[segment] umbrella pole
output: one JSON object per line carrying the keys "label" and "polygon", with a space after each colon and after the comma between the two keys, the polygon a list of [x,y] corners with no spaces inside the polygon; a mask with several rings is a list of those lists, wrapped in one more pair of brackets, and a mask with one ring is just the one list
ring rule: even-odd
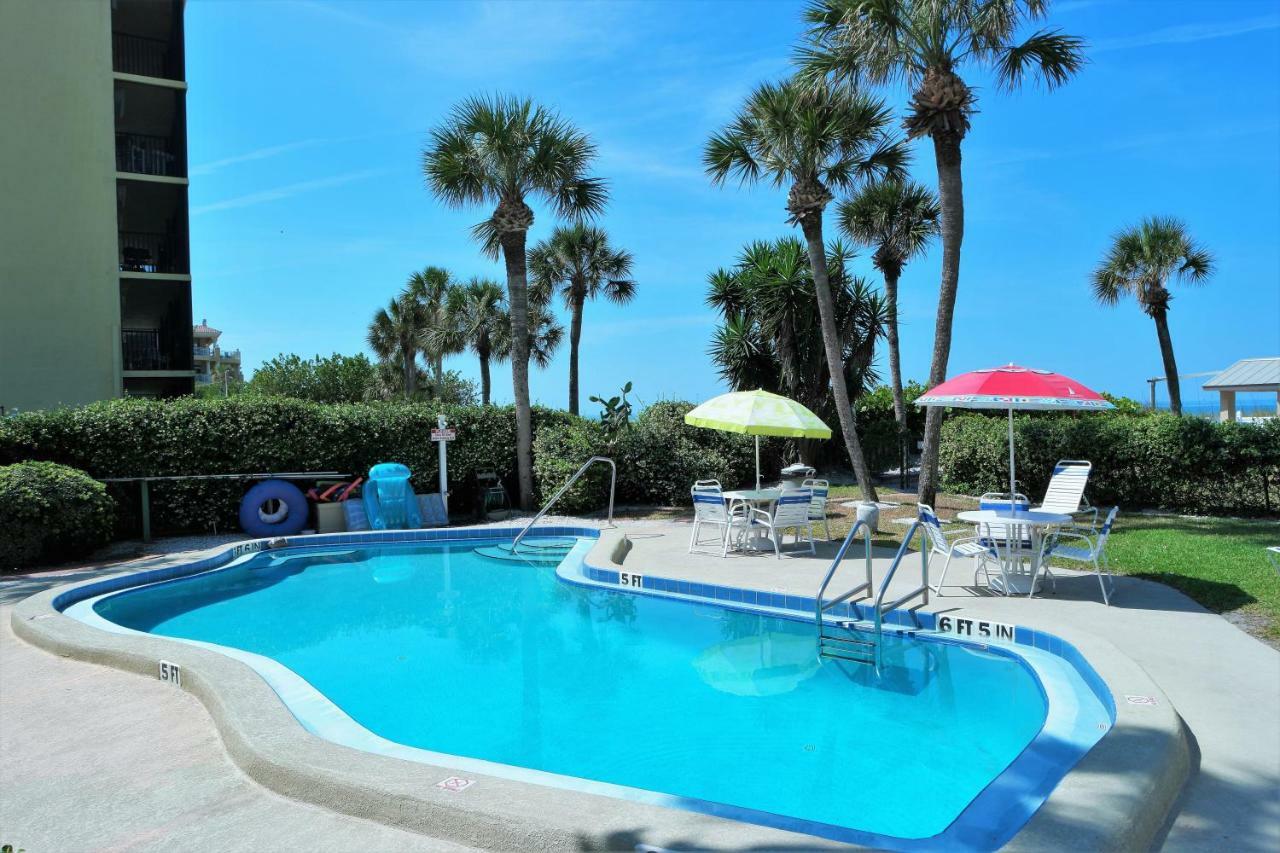
{"label": "umbrella pole", "polygon": [[756,477],[756,489],[757,491],[761,489],[760,456],[759,437],[758,434],[755,438],[755,455]]}
{"label": "umbrella pole", "polygon": [[1016,477],[1015,456],[1014,433],[1013,408],[1011,405],[1008,412],[1009,465],[1010,477],[1010,510],[1016,510]]}

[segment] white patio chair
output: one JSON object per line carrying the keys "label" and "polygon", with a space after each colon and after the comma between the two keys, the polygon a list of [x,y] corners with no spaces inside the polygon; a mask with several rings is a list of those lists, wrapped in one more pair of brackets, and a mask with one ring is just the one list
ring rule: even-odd
{"label": "white patio chair", "polygon": [[745,514],[741,505],[726,506],[723,493],[718,483],[700,481],[691,488],[694,511],[694,522],[690,540],[688,553],[695,553],[695,549],[713,543],[700,541],[700,533],[704,525],[719,528],[719,537],[715,544],[721,549],[721,556],[727,556],[731,526],[734,519],[743,519]]}
{"label": "white patio chair", "polygon": [[812,493],[809,489],[783,491],[774,505],[772,513],[759,509],[752,508],[746,518],[733,520],[731,524],[735,528],[741,527],[744,533],[759,533],[764,529],[773,543],[776,557],[781,558],[781,538],[785,530],[794,530],[797,544],[801,541],[800,531],[806,531],[810,554],[816,554],[813,530],[813,522],[810,516]]}
{"label": "white patio chair", "polygon": [[[1009,493],[997,492],[989,492],[982,495],[979,499],[979,509],[986,510],[1007,511],[1012,508],[1020,511],[1024,511],[1030,508],[1030,500],[1024,495],[1020,493],[1015,493],[1011,502]],[[993,543],[1003,542],[1009,539],[1007,525],[996,522],[991,522],[983,525],[984,529],[980,530],[975,527],[975,531],[981,537],[989,533],[989,540]],[[1031,547],[1031,542],[1024,529],[1023,547]]]}
{"label": "white patio chair", "polygon": [[1091,473],[1091,462],[1084,460],[1061,460],[1056,463],[1043,502],[1033,510],[1080,516],[1089,515],[1089,525],[1096,527],[1098,510],[1090,505],[1084,495],[1084,491]]}
{"label": "white patio chair", "polygon": [[824,479],[817,479],[809,478],[804,480],[801,487],[812,490],[809,519],[815,522],[821,521],[824,527],[826,539],[831,541],[831,533],[826,510],[829,491],[829,482]]}
{"label": "white patio chair", "polygon": [[924,527],[929,543],[930,555],[936,554],[945,557],[942,571],[936,585],[930,585],[931,590],[940,596],[944,596],[942,590],[951,559],[956,556],[972,558],[976,561],[975,566],[975,582],[978,571],[992,555],[992,549],[979,541],[981,537],[974,535],[966,535],[963,529],[950,534],[946,532],[931,506],[918,503],[918,517]]}
{"label": "white patio chair", "polygon": [[[1109,605],[1109,599],[1114,593],[1114,578],[1108,567],[1105,546],[1119,508],[1113,506],[1101,528],[1079,527],[1066,527],[1056,530],[1046,541],[1041,563],[1048,573],[1047,560],[1051,557],[1091,564],[1098,579],[1105,605]],[[1078,546],[1060,544],[1064,539],[1084,543]]]}

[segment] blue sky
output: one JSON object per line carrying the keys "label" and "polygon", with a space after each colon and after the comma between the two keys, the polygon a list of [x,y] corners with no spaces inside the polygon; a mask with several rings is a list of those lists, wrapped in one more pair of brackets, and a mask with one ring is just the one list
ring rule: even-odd
{"label": "blue sky", "polygon": [[[638,401],[705,398],[724,390],[705,352],[716,318],[703,302],[708,272],[731,263],[745,242],[787,234],[783,190],[710,186],[699,163],[704,140],[725,123],[754,84],[786,75],[803,4],[786,2],[494,3],[191,0],[186,13],[194,314],[225,331],[223,345],[242,349],[247,368],[275,355],[361,351],[367,322],[414,270],[430,264],[505,281],[500,265],[481,257],[467,230],[490,211],[446,209],[424,189],[419,158],[428,133],[458,100],[473,93],[522,93],[560,111],[595,139],[612,198],[601,224],[636,257],[637,300],[624,308],[596,302],[587,307],[582,360],[583,397],[634,381]],[[1145,397],[1145,378],[1162,374],[1154,327],[1133,303],[1103,309],[1091,301],[1087,278],[1115,230],[1150,214],[1177,215],[1217,257],[1219,270],[1207,287],[1177,290],[1170,323],[1182,373],[1221,369],[1240,357],[1280,354],[1280,10],[1270,1],[1064,0],[1055,4],[1050,23],[1089,40],[1090,65],[1065,89],[1005,94],[973,70],[965,78],[979,89],[979,112],[964,146],[966,229],[950,374],[1011,361],[1063,371],[1097,389]],[[936,251],[908,265],[902,281],[901,314],[904,375],[924,379],[929,367],[939,262]],[[560,407],[567,400],[567,348],[550,368],[531,377],[534,399]],[[913,173],[929,186],[936,184],[931,145],[916,143]],[[510,400],[510,370],[499,366],[493,375],[497,400]],[[539,208],[530,243],[551,233],[555,219]],[[475,358],[463,355],[450,365],[476,378]],[[1184,397],[1204,396],[1196,381],[1185,381]],[[878,281],[864,251],[856,268]],[[903,93],[884,93],[897,110]]]}

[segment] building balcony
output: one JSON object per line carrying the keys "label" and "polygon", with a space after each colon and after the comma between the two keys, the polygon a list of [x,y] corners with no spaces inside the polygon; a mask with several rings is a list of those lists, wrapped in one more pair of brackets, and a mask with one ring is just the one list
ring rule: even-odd
{"label": "building balcony", "polygon": [[181,177],[180,160],[172,139],[168,137],[134,133],[116,132],[116,171],[140,174],[175,177]]}
{"label": "building balcony", "polygon": [[178,80],[182,79],[178,52],[174,50],[170,39],[149,37],[113,31],[112,37],[113,59],[113,70],[117,72],[149,77]]}
{"label": "building balcony", "polygon": [[156,371],[173,369],[172,362],[168,349],[162,345],[162,333],[160,329],[122,329],[122,362],[124,371]]}
{"label": "building balcony", "polygon": [[185,246],[174,233],[133,232],[120,231],[119,236],[119,266],[121,272],[171,273],[188,273]]}
{"label": "building balcony", "polygon": [[211,347],[203,346],[195,346],[193,349],[193,355],[200,358],[208,358],[213,355]]}

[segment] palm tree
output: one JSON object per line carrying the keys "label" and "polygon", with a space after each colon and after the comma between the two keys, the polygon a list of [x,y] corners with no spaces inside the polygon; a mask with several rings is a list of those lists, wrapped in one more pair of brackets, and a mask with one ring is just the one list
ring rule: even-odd
{"label": "palm tree", "polygon": [[[713,338],[710,353],[723,378],[736,390],[765,389],[791,397],[825,417],[834,414],[821,320],[816,304],[812,274],[805,243],[791,236],[775,241],[758,241],[747,245],[733,269],[721,269],[710,275],[707,302],[724,317]],[[826,259],[835,312],[845,384],[861,393],[875,377],[872,367],[875,342],[884,327],[884,303],[863,279],[849,273],[852,255],[839,241],[828,246]],[[813,464],[811,442],[801,442],[801,458]]]}
{"label": "palm tree", "polygon": [[901,374],[898,326],[897,291],[902,269],[909,260],[921,254],[938,232],[940,212],[937,198],[931,190],[915,182],[881,181],[864,187],[857,195],[841,204],[838,210],[841,231],[858,243],[875,249],[871,259],[884,278],[887,319],[886,330],[894,411],[899,430],[905,441],[907,427]]}
{"label": "palm tree", "polygon": [[1183,221],[1168,217],[1148,217],[1137,226],[1123,230],[1115,235],[1105,258],[1093,274],[1092,285],[1095,298],[1104,305],[1115,305],[1124,295],[1132,296],[1155,323],[1165,371],[1172,414],[1181,415],[1180,389],[1174,352],[1167,321],[1167,313],[1172,296],[1167,288],[1171,278],[1176,278],[1187,284],[1201,284],[1214,272],[1215,261],[1208,251],[1194,243]]}
{"label": "palm tree", "polygon": [[473,97],[457,105],[444,125],[434,130],[422,161],[428,189],[450,206],[494,205],[493,215],[472,229],[490,257],[502,256],[505,262],[513,339],[511,354],[517,429],[517,461],[521,506],[530,509],[533,497],[532,430],[528,372],[530,313],[526,272],[526,237],[535,217],[525,198],[532,196],[545,200],[558,215],[575,221],[601,212],[608,196],[602,180],[586,175],[597,151],[587,136],[552,112],[527,100],[508,96]]}
{"label": "palm tree", "polygon": [[[957,71],[967,63],[991,68],[1001,89],[1016,90],[1030,74],[1036,76],[1051,89],[1066,82],[1084,66],[1083,40],[1056,30],[1039,29],[1020,42],[1013,41],[1020,25],[1044,19],[1049,0],[812,0],[804,15],[809,25],[809,44],[798,52],[804,79],[817,86],[834,80],[852,85],[906,83],[913,92],[904,126],[910,138],[931,137],[934,147],[941,209],[942,263],[934,343],[929,380],[930,388],[946,379],[964,228],[960,146],[969,128],[976,97]],[[934,503],[937,484],[937,462],[943,410],[939,407],[928,408],[918,493],[920,501]]]}
{"label": "palm tree", "polygon": [[[435,324],[440,320],[447,296],[454,284],[449,271],[435,266],[428,266],[421,271],[411,274],[406,285],[406,292],[421,303],[428,323]],[[443,337],[438,337],[429,342],[424,335],[420,343],[424,357],[431,368],[434,381],[440,382],[443,374],[443,360],[445,356],[461,352],[464,347],[452,345]]]}
{"label": "palm tree", "polygon": [[625,304],[635,297],[635,282],[629,278],[634,259],[628,251],[611,247],[605,230],[577,222],[573,226],[557,228],[550,238],[537,243],[529,253],[529,267],[535,287],[548,293],[558,287],[570,314],[569,412],[579,415],[579,351],[585,302],[602,294],[615,304]]}
{"label": "palm tree", "polygon": [[412,398],[416,392],[418,373],[416,359],[421,335],[428,325],[428,319],[421,302],[406,291],[391,300],[387,307],[377,311],[368,329],[367,340],[370,347],[380,359],[398,365],[402,376],[401,387],[406,398]]}
{"label": "palm tree", "polygon": [[848,455],[865,500],[877,499],[856,431],[847,384],[835,379],[845,374],[825,253],[822,217],[833,196],[830,188],[849,190],[864,181],[880,177],[902,177],[908,156],[902,143],[885,134],[891,115],[883,102],[843,88],[804,85],[790,79],[778,84],[765,84],[755,89],[730,125],[707,141],[703,165],[715,183],[722,183],[734,174],[744,183],[768,179],[776,186],[790,185],[787,204],[790,222],[802,228],[811,268],[831,386]]}
{"label": "palm tree", "polygon": [[424,348],[429,352],[459,352],[468,347],[478,356],[480,366],[482,405],[489,406],[491,399],[490,363],[505,361],[509,354],[508,326],[510,321],[505,302],[505,292],[499,283],[486,279],[472,278],[466,285],[451,285],[444,297],[440,321],[429,328],[423,335]]}

